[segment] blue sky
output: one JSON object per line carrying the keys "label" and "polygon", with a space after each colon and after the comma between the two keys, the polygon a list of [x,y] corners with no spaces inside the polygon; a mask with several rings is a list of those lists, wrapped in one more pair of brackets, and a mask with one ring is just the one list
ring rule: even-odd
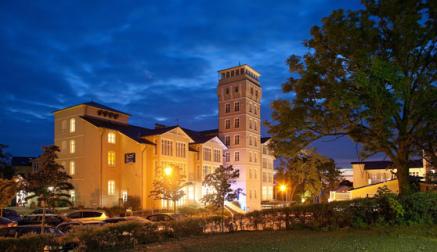
{"label": "blue sky", "polygon": [[[151,128],[157,122],[171,125],[177,123],[193,129],[208,129],[217,127],[217,100],[216,96],[217,70],[240,64],[249,64],[262,74],[261,80],[263,89],[262,114],[263,119],[270,120],[270,101],[282,97],[281,86],[289,75],[285,61],[292,54],[301,55],[307,51],[302,42],[309,37],[310,28],[335,9],[360,9],[360,2],[351,0],[253,1],[0,1],[0,94],[0,142],[9,145],[8,151],[15,155],[38,155],[42,146],[53,143],[53,120],[52,111],[67,106],[92,100],[132,114],[131,123]],[[340,166],[348,166],[349,162],[358,159],[355,145],[345,138],[334,141],[314,143],[320,152],[335,159]]]}

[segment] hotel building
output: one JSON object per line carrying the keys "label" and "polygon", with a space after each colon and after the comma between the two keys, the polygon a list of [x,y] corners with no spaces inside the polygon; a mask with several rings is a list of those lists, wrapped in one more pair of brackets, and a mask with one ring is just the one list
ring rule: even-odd
{"label": "hotel building", "polygon": [[275,158],[268,146],[270,138],[262,138],[260,133],[261,121],[260,115],[261,87],[259,80],[260,74],[248,65],[242,65],[219,71],[220,78],[217,89],[219,112],[217,129],[198,131],[187,129],[178,125],[172,126],[157,125],[152,129],[137,126],[129,124],[129,114],[94,102],[84,103],[62,109],[54,112],[54,134],[55,144],[61,148],[58,160],[71,175],[75,190],[70,192],[76,205],[87,207],[110,207],[118,205],[130,197],[139,197],[142,209],[152,209],[167,208],[167,202],[150,198],[149,194],[153,187],[153,181],[161,177],[165,168],[177,169],[188,185],[183,188],[185,195],[177,204],[199,204],[201,198],[208,192],[201,184],[205,176],[221,165],[231,165],[240,171],[240,177],[234,186],[244,190],[237,201],[243,211],[261,210],[261,202],[273,200],[273,163]]}

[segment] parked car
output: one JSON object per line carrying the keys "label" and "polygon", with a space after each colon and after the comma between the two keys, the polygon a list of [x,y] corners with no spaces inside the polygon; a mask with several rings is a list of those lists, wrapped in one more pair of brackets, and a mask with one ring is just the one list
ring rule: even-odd
{"label": "parked car", "polygon": [[4,217],[13,221],[17,221],[21,219],[21,217],[15,210],[3,208],[2,211],[2,216],[0,217]]}
{"label": "parked car", "polygon": [[[24,225],[41,224],[43,215],[41,214],[30,214],[32,215],[24,216],[19,222],[18,220],[18,225]],[[45,217],[45,223],[48,225],[52,226],[56,226],[63,222],[67,221],[69,220],[65,217],[61,215],[53,214],[46,214]]]}
{"label": "parked car", "polygon": [[[23,226],[10,227],[6,228],[0,229],[0,237],[19,237],[26,234],[33,233],[40,234],[41,232],[41,225],[25,225]],[[45,226],[44,229],[44,233],[47,233],[52,234],[56,236],[62,236],[63,234],[62,232],[53,227],[49,226]]]}
{"label": "parked car", "polygon": [[186,216],[182,214],[163,213],[158,213],[160,214],[155,214],[147,216],[146,219],[152,222],[164,222],[177,221],[182,220],[186,218]]}
{"label": "parked car", "polygon": [[73,227],[84,226],[100,226],[106,224],[103,222],[88,222],[84,223],[76,221],[72,221],[68,222],[64,222],[55,227],[63,233],[66,233],[70,232]]}
{"label": "parked car", "polygon": [[103,221],[107,219],[108,218],[105,212],[106,211],[96,210],[78,210],[65,214],[67,215],[65,216],[74,221],[83,222],[88,222]]}
{"label": "parked car", "polygon": [[139,216],[128,216],[124,217],[119,217],[109,218],[105,220],[104,219],[104,223],[116,223],[128,221],[133,221],[143,223],[149,223],[151,222],[147,219]]}
{"label": "parked car", "polygon": [[16,222],[4,217],[0,217],[0,228],[12,227],[17,226],[17,222]]}
{"label": "parked car", "polygon": [[[39,208],[35,209],[32,213],[33,214],[43,214],[43,208]],[[55,210],[46,208],[45,211],[46,214],[56,214],[56,211]]]}

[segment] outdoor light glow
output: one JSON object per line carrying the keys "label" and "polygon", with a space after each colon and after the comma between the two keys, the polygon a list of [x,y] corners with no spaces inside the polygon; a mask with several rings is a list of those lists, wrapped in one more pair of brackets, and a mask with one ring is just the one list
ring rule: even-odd
{"label": "outdoor light glow", "polygon": [[164,168],[164,175],[167,176],[171,176],[173,171],[173,169],[169,166],[168,166]]}
{"label": "outdoor light glow", "polygon": [[279,187],[279,189],[281,192],[285,192],[287,190],[287,186],[285,184],[281,184]]}

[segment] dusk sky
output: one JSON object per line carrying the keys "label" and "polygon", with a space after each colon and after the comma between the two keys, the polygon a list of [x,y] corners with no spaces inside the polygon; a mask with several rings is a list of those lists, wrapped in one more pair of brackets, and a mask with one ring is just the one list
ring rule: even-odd
{"label": "dusk sky", "polygon": [[[283,96],[281,86],[289,76],[286,60],[291,54],[303,55],[307,51],[302,42],[308,38],[311,26],[320,24],[322,18],[328,15],[335,9],[360,9],[360,2],[351,0],[253,1],[0,1],[0,85],[0,143],[9,144],[8,153],[21,156],[35,156],[40,154],[41,146],[53,144],[53,111],[68,106],[84,102],[93,101],[133,114],[130,123],[150,128],[157,122],[169,125],[179,124],[185,127],[197,130],[217,128],[217,106],[216,89],[218,78],[217,70],[241,64],[248,64],[261,73],[261,83],[263,90],[262,119],[270,120],[270,102]],[[321,153],[335,159],[339,166],[350,166],[350,162],[358,159],[355,144],[345,138],[334,141],[315,143]],[[263,134],[268,135],[265,128]]]}

